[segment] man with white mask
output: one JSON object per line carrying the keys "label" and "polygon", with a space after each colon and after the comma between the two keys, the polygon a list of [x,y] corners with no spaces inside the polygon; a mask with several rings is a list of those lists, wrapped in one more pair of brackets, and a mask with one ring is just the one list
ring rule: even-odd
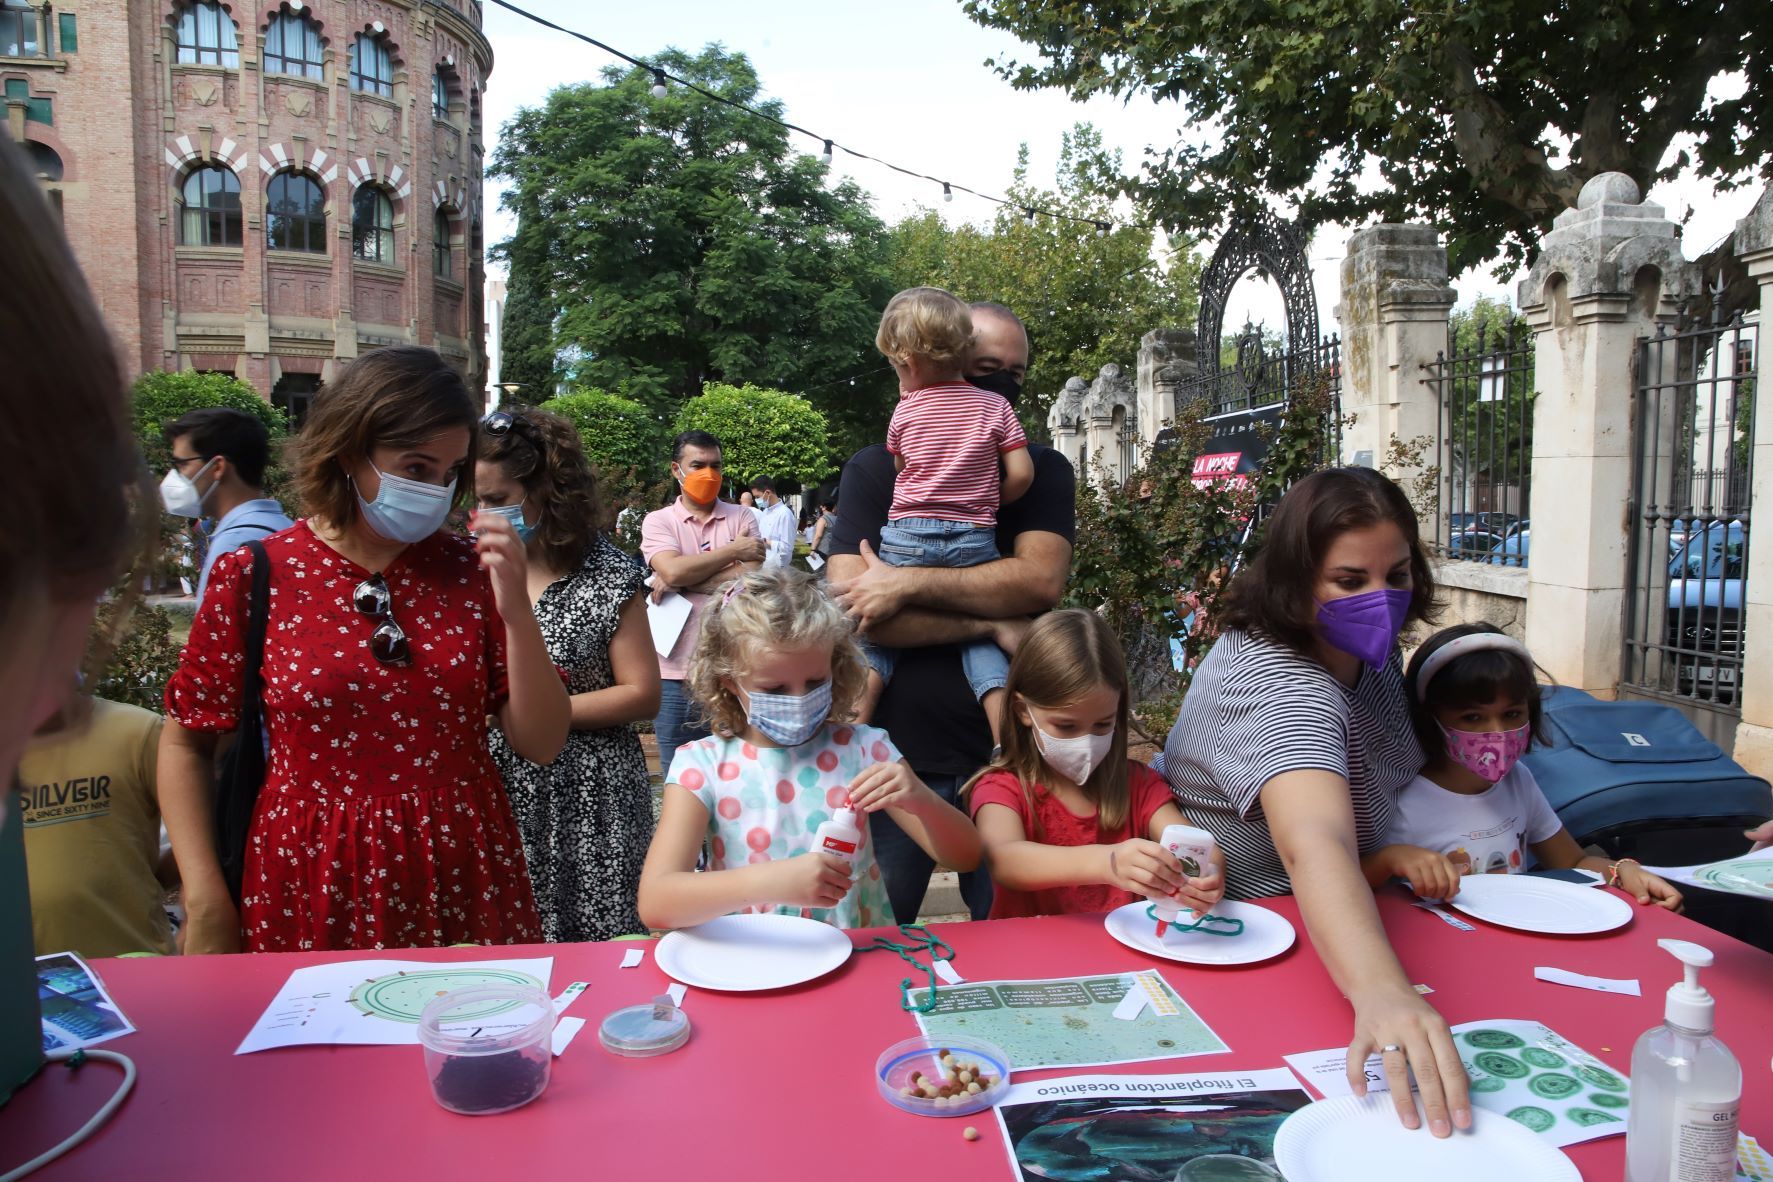
{"label": "man with white mask", "polygon": [[159,490],[163,506],[172,515],[215,522],[202,558],[196,596],[199,608],[216,558],[252,541],[290,527],[293,523],[276,500],[266,497],[261,486],[269,456],[268,432],[262,423],[250,413],[230,407],[211,407],[190,411],[166,427],[163,433],[173,459]]}

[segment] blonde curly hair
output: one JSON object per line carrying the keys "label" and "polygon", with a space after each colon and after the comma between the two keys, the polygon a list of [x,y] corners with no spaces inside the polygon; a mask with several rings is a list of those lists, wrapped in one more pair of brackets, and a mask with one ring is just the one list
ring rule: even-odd
{"label": "blonde curly hair", "polygon": [[969,306],[946,290],[928,286],[906,289],[896,294],[887,305],[877,331],[876,349],[891,360],[904,363],[911,357],[920,357],[936,363],[960,365],[967,359],[975,339],[975,331]]}
{"label": "blonde curly hair", "polygon": [[849,619],[824,593],[815,575],[790,568],[751,571],[713,594],[703,618],[699,637],[689,664],[686,686],[703,709],[711,731],[725,738],[740,734],[747,725],[746,711],[738,697],[722,685],[723,678],[740,678],[758,652],[831,645],[832,693],[831,721],[851,721],[865,688],[867,667]]}

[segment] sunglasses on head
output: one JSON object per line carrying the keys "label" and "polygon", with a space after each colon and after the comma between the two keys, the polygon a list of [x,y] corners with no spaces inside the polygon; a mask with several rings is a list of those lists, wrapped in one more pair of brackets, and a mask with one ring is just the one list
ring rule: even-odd
{"label": "sunglasses on head", "polygon": [[399,667],[410,665],[411,657],[408,638],[392,616],[392,594],[382,574],[374,574],[357,585],[353,593],[353,603],[359,613],[381,621],[368,640],[373,658],[384,666]]}

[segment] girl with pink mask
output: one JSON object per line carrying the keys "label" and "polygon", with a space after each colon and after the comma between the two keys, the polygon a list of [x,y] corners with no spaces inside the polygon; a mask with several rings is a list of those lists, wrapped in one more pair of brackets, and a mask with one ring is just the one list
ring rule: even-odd
{"label": "girl with pink mask", "polygon": [[1593,870],[1643,903],[1680,911],[1681,895],[1668,883],[1631,861],[1586,855],[1550,807],[1529,769],[1518,760],[1541,735],[1541,690],[1526,646],[1485,623],[1449,627],[1431,636],[1414,654],[1405,677],[1416,733],[1427,760],[1420,775],[1401,790],[1391,815],[1386,845],[1362,858],[1370,882],[1377,884],[1394,877],[1406,880],[1421,897],[1443,899],[1455,896],[1463,873],[1518,873],[1529,868]]}

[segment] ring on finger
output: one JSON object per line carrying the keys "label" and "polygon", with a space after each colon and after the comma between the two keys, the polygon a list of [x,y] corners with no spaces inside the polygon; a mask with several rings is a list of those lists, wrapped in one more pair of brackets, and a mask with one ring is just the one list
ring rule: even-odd
{"label": "ring on finger", "polygon": [[1386,1044],[1378,1048],[1381,1054],[1396,1053],[1400,1053],[1404,1050],[1399,1044]]}

